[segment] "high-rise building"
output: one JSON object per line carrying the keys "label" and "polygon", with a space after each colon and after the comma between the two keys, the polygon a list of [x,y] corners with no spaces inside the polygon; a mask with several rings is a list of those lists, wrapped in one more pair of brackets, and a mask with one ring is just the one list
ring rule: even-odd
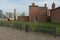
{"label": "high-rise building", "polygon": [[2,18],[2,13],[3,13],[1,9],[0,11],[0,18]]}
{"label": "high-rise building", "polygon": [[18,16],[20,16],[20,13],[17,13],[16,16],[16,20],[18,20]]}
{"label": "high-rise building", "polygon": [[14,9],[14,20],[16,20],[16,9]]}

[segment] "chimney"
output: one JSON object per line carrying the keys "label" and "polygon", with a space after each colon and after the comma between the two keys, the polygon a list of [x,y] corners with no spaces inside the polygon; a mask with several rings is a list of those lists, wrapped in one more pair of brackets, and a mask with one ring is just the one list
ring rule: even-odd
{"label": "chimney", "polygon": [[55,3],[53,1],[52,8],[53,9],[55,9]]}
{"label": "chimney", "polygon": [[32,6],[35,6],[35,3],[32,3]]}
{"label": "chimney", "polygon": [[44,6],[47,7],[47,6],[46,2]]}

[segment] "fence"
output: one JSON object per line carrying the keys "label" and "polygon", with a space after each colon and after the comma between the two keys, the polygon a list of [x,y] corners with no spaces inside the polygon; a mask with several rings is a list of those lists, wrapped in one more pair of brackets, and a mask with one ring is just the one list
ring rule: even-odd
{"label": "fence", "polygon": [[0,22],[0,26],[5,27],[10,27],[15,28],[22,29],[22,25],[20,24],[12,24],[8,22]]}
{"label": "fence", "polygon": [[[42,26],[36,26],[36,28],[37,29],[33,30],[29,28],[30,26],[26,24],[24,30],[25,28],[26,32],[29,32],[31,30],[36,32],[40,32],[45,33],[56,35],[56,27],[52,27]],[[0,26],[8,27],[17,28],[22,30],[23,28],[22,29],[22,24],[16,24],[18,23],[14,24],[6,22],[0,22]]]}
{"label": "fence", "polygon": [[44,26],[37,26],[36,30],[34,31],[41,32],[51,34],[56,35],[56,27],[52,27]]}

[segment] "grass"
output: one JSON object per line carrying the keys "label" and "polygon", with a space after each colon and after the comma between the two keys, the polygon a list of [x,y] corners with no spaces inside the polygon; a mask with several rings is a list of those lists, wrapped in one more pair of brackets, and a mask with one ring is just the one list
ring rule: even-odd
{"label": "grass", "polygon": [[26,22],[14,21],[8,21],[7,23],[11,26],[15,26],[19,24],[20,25],[22,25],[22,28],[25,29],[26,25],[27,24],[28,24],[31,30],[34,30],[38,27],[36,26],[40,26],[51,27],[56,27],[56,34],[60,34],[60,23],[56,23],[48,22],[40,22],[34,23],[30,22]]}

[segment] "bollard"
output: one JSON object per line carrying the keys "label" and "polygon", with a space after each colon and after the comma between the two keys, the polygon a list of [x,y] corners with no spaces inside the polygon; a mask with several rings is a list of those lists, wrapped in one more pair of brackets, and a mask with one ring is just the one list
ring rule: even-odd
{"label": "bollard", "polygon": [[26,32],[29,32],[29,26],[30,25],[26,24]]}

